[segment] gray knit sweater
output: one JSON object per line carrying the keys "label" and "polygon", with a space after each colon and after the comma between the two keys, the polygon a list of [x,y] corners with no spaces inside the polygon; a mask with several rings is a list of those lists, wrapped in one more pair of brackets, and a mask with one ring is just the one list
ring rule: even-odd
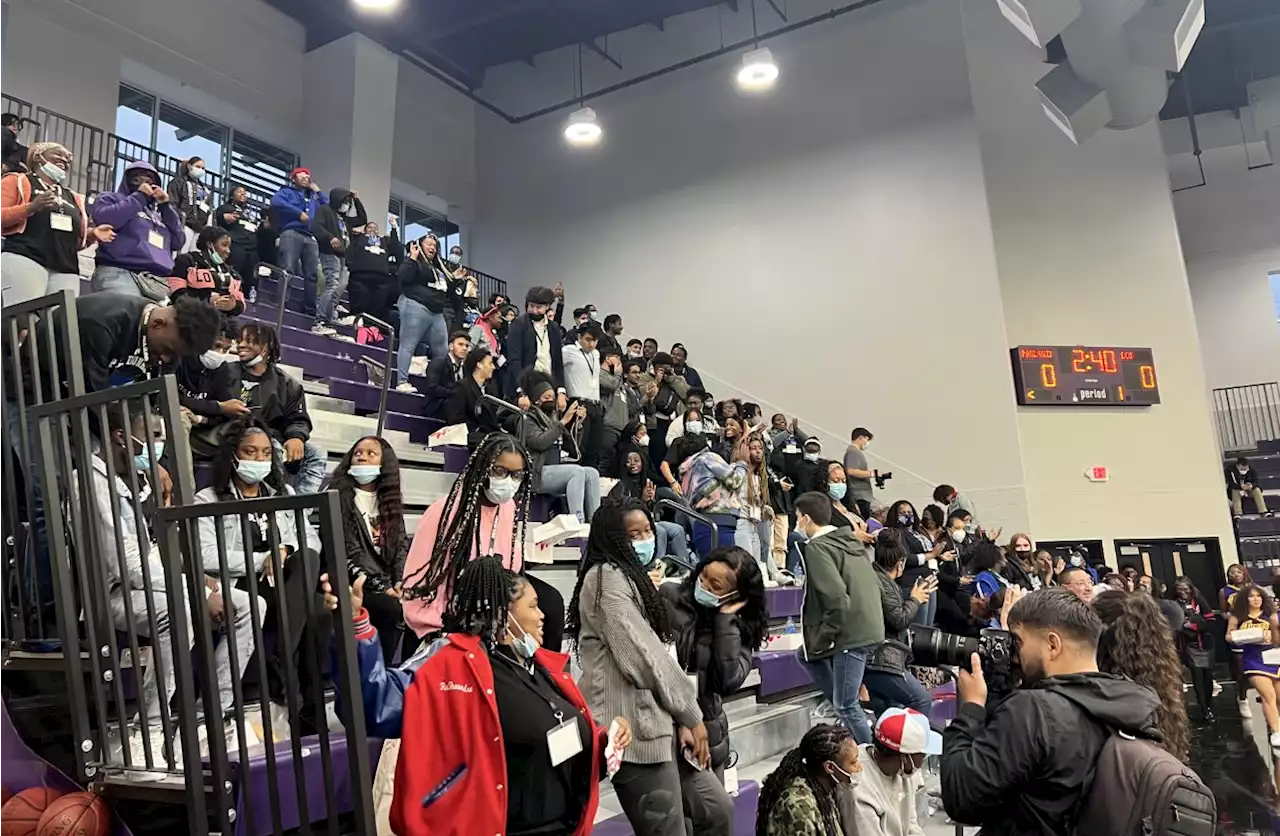
{"label": "gray knit sweater", "polygon": [[673,760],[675,725],[692,728],[702,722],[694,688],[672,654],[647,623],[639,591],[632,582],[615,567],[608,563],[591,568],[583,580],[579,601],[581,624],[578,647],[583,673],[578,684],[595,718],[626,717],[631,723],[634,741],[624,754],[623,761],[645,765]]}

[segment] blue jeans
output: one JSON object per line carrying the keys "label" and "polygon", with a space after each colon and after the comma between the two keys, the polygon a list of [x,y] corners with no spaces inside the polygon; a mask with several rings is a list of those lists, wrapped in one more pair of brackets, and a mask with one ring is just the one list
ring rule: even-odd
{"label": "blue jeans", "polygon": [[302,302],[303,314],[314,317],[317,312],[317,286],[321,272],[318,244],[313,235],[292,229],[283,231],[279,236],[278,245],[279,267],[292,275],[303,277],[305,288]]}
{"label": "blue jeans", "polygon": [[[716,524],[717,536],[715,548],[725,547],[734,545],[738,520],[736,516],[721,514],[712,514],[708,515]],[[699,557],[705,557],[713,551],[711,528],[700,521],[694,520],[691,527],[693,548]]]}
{"label": "blue jeans", "polygon": [[682,565],[689,562],[688,548],[684,528],[676,523],[659,520],[655,521],[656,551],[657,556],[662,557],[673,555]]}
{"label": "blue jeans", "polygon": [[318,492],[327,474],[327,453],[323,448],[311,441],[304,442],[303,457],[294,463],[284,463],[283,443],[273,439],[272,443],[285,469],[286,476],[291,477],[294,490],[298,494],[310,494]]}
{"label": "blue jeans", "polygon": [[927,717],[931,717],[932,696],[910,672],[895,673],[890,671],[869,669],[865,671],[863,681],[871,697],[872,709],[878,712],[890,707],[903,707],[915,709]]}
{"label": "blue jeans", "polygon": [[867,658],[875,646],[869,645],[838,652],[831,656],[805,663],[823,696],[831,702],[840,720],[850,731],[859,744],[872,743],[871,729],[859,699],[859,692],[863,682]]}
{"label": "blue jeans", "polygon": [[599,472],[594,469],[574,464],[557,464],[555,465],[544,465],[541,471],[538,493],[553,496],[565,496],[570,512],[575,515],[580,522],[589,522],[600,505],[600,489]]}
{"label": "blue jeans", "polygon": [[343,262],[339,257],[330,253],[321,253],[319,257],[324,276],[324,286],[320,295],[317,312],[317,321],[324,322],[331,322],[337,318],[336,307],[346,287],[348,275]]}
{"label": "blue jeans", "polygon": [[787,539],[787,554],[786,563],[788,571],[797,576],[803,573],[803,566],[801,557],[803,545],[808,541],[805,535],[793,529],[789,533]]}
{"label": "blue jeans", "polygon": [[91,292],[108,292],[138,297],[142,295],[134,279],[131,271],[118,267],[106,265],[96,266],[91,278]]}
{"label": "blue jeans", "polygon": [[421,303],[402,295],[399,299],[397,305],[400,321],[400,329],[397,336],[399,340],[397,352],[397,383],[404,383],[408,381],[409,368],[418,342],[425,337],[429,346],[429,356],[433,359],[444,356],[447,351],[448,339],[448,328],[443,313],[434,313]]}
{"label": "blue jeans", "polygon": [[931,594],[927,603],[919,608],[915,617],[913,618],[912,623],[924,626],[933,626],[935,619],[937,607],[937,591]]}

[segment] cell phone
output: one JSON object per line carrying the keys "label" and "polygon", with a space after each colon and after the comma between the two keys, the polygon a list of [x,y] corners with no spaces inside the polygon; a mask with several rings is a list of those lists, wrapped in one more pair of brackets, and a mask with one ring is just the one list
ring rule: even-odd
{"label": "cell phone", "polygon": [[705,768],[698,762],[692,750],[688,747],[682,747],[682,754],[684,759],[691,767],[700,772]]}

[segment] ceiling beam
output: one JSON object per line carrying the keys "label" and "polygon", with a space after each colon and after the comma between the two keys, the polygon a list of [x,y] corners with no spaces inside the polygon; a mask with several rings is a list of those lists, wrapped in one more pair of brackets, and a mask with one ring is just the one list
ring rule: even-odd
{"label": "ceiling beam", "polygon": [[788,21],[787,14],[780,8],[775,0],[766,0],[775,12],[782,20],[784,23]]}
{"label": "ceiling beam", "polygon": [[725,5],[729,6],[731,10],[735,13],[739,13],[739,5],[738,0],[726,0]]}
{"label": "ceiling beam", "polygon": [[429,42],[439,41],[538,7],[542,5],[543,0],[512,0],[503,5],[494,0],[487,0],[492,5],[484,12],[448,25],[431,30],[423,40]]}
{"label": "ceiling beam", "polygon": [[623,69],[621,63],[604,49],[598,46],[593,39],[588,39],[583,41],[583,45],[614,66],[619,70]]}

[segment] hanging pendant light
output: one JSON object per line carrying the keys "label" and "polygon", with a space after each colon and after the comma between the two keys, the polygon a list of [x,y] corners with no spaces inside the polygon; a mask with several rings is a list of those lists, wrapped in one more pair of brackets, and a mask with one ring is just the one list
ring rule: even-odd
{"label": "hanging pendant light", "polygon": [[773,88],[779,75],[779,71],[769,48],[760,48],[746,54],[743,59],[743,64],[737,73],[736,80],[738,87],[745,92],[757,93],[766,91]]}
{"label": "hanging pendant light", "polygon": [[597,145],[601,140],[603,133],[595,112],[592,108],[586,107],[571,113],[564,127],[564,137],[571,146],[578,147],[591,147]]}

